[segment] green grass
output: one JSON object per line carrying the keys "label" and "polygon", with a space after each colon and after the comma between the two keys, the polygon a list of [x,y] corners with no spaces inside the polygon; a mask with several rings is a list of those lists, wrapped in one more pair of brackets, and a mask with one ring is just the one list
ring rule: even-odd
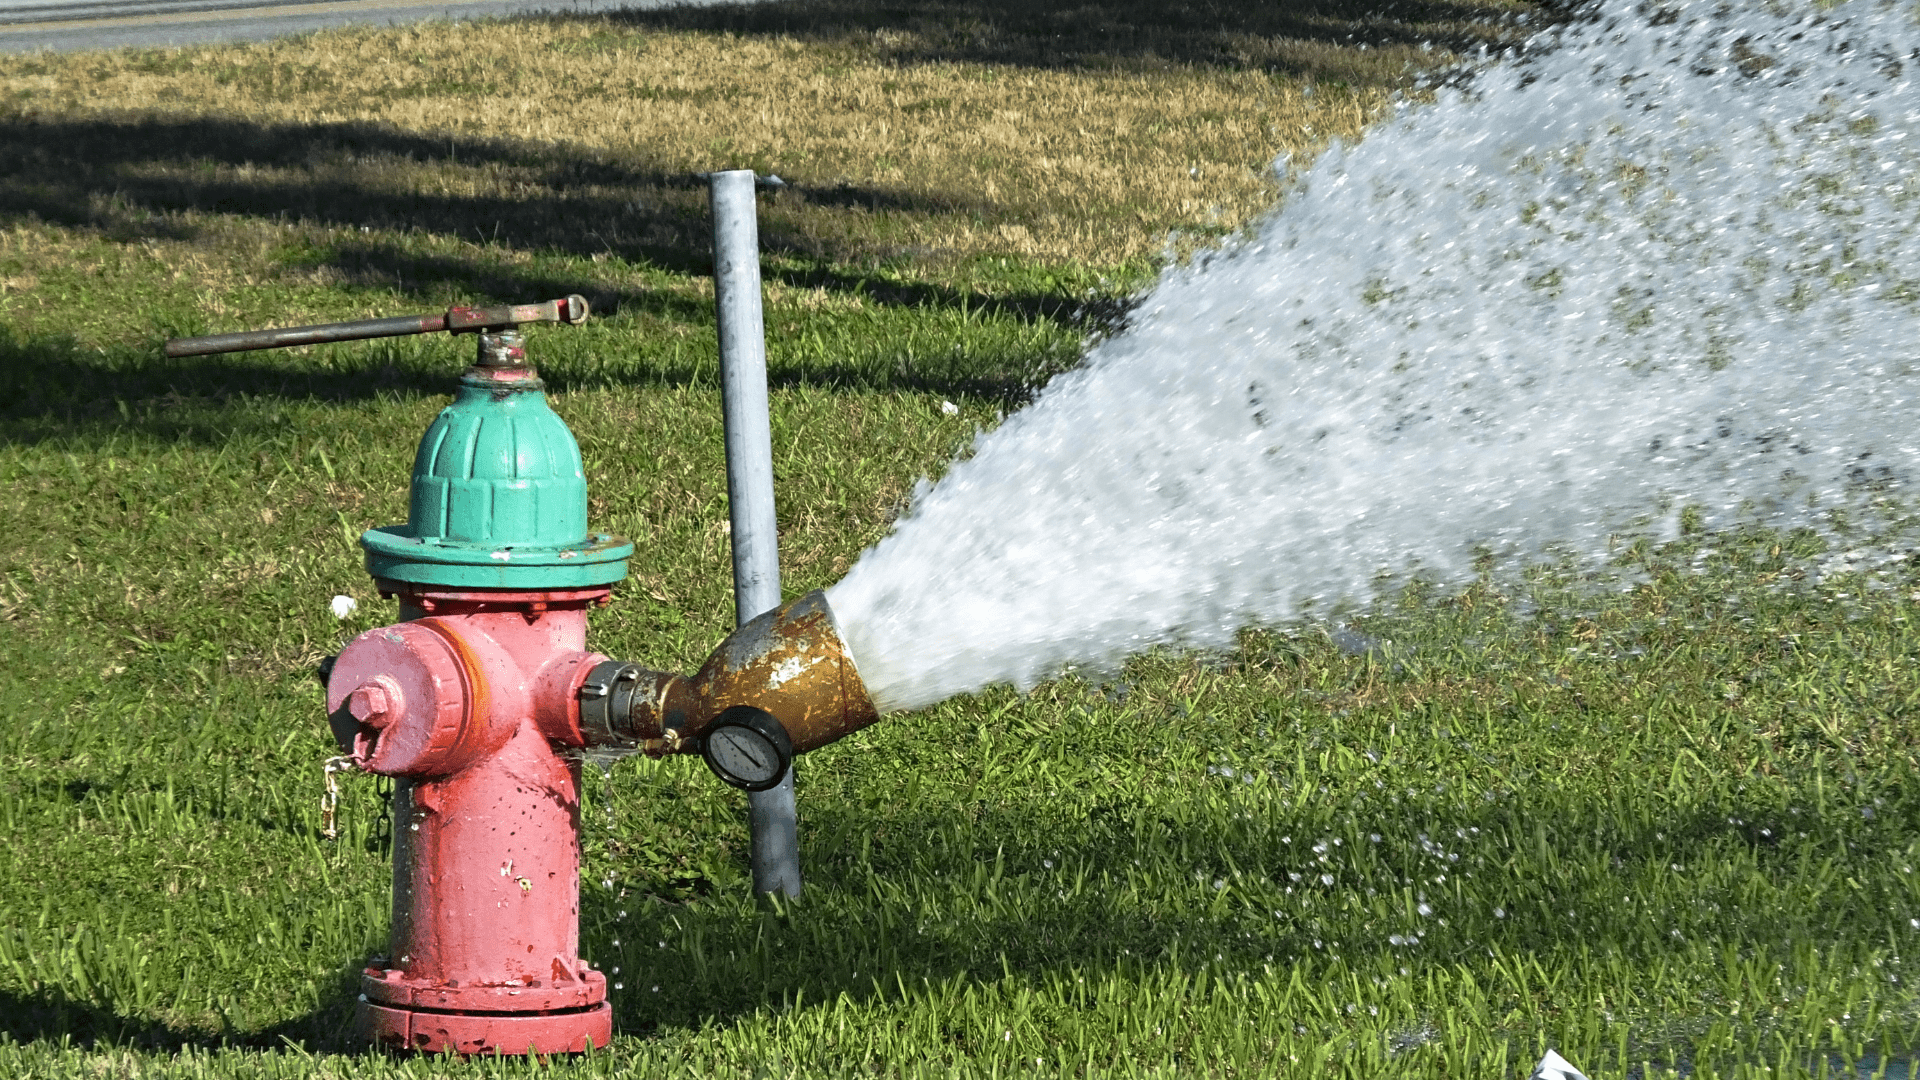
{"label": "green grass", "polygon": [[[1697,537],[1649,560],[1651,581],[1603,600],[1542,574],[1524,594],[1407,595],[1352,623],[1369,641],[1307,629],[1253,634],[1230,656],[1141,658],[1117,683],[1058,682],[1024,698],[994,692],[891,721],[805,759],[802,778],[806,896],[768,908],[747,897],[740,801],[688,762],[625,761],[588,790],[587,954],[614,975],[622,1037],[573,1072],[764,1075],[1053,1072],[1074,1075],[1518,1075],[1551,1044],[1600,1077],[1649,1061],[1732,1077],[1908,1046],[1918,1020],[1906,962],[1920,911],[1915,865],[1909,566],[1781,587],[1821,552],[1810,538]],[[393,518],[406,448],[435,399],[399,393],[370,401],[229,405],[274,420],[220,442],[83,431],[8,444],[3,465],[18,542],[9,546],[0,822],[10,836],[0,894],[7,1075],[444,1075],[451,1062],[336,1056],[355,961],[382,944],[386,840],[378,780],[350,779],[340,842],[316,837],[323,730],[308,663],[347,634],[392,616],[360,580],[334,511],[338,491],[366,493],[353,524]],[[669,487],[719,513],[709,390],[564,395],[560,408],[587,439],[608,522]],[[685,663],[724,629],[724,550],[692,525],[659,538],[671,602],[633,581],[596,625],[596,644],[616,654]],[[902,462],[965,430],[905,395],[880,403],[858,442],[819,429],[850,411],[832,392],[798,389],[777,395],[779,443],[805,446],[811,477],[786,479],[788,520],[831,512],[824,474],[860,475],[866,453]],[[341,627],[324,610],[334,590],[360,595],[363,609]],[[671,436],[613,443],[642,410]]]}
{"label": "green grass", "polygon": [[[1538,570],[1519,582],[1397,594],[1328,626],[1267,627],[1221,655],[1140,657],[1120,675],[966,698],[880,724],[801,762],[803,897],[786,904],[749,896],[743,802],[692,761],[624,761],[587,782],[584,951],[618,983],[616,1044],[553,1071],[582,1076],[1523,1076],[1550,1045],[1595,1077],[1789,1077],[1905,1055],[1920,1036],[1912,957],[1920,942],[1916,561],[1849,559],[1815,537],[1738,533],[1622,551],[1633,589]],[[512,236],[474,235],[468,218],[397,198],[354,211],[353,186],[303,219],[178,178],[147,186],[41,164],[11,168],[0,236],[0,881],[0,1074],[8,1077],[515,1076],[544,1066],[367,1055],[344,1041],[360,960],[385,946],[389,841],[382,780],[346,777],[339,841],[318,835],[327,735],[312,666],[353,634],[396,617],[361,570],[357,531],[402,520],[412,449],[465,361],[468,343],[424,338],[171,362],[158,356],[165,335],[586,293],[604,316],[583,329],[534,329],[530,345],[587,457],[594,524],[638,541],[632,575],[593,623],[592,645],[612,655],[688,670],[727,632],[732,611],[711,298],[692,210],[659,240],[601,240],[540,186]],[[783,563],[789,596],[834,581],[885,530],[907,494],[1114,321],[1144,262],[1002,256],[885,257],[820,233],[769,256],[767,312]],[[1031,63],[1056,9],[971,35],[951,5],[884,43],[890,63]],[[1134,29],[1163,6],[1112,4],[1120,69],[1158,70]],[[1905,550],[1916,529],[1894,508],[1851,532],[1860,550]],[[821,2],[804,8],[831,45],[881,11]],[[1227,39],[1199,25],[1177,40],[1186,64]],[[1071,42],[1076,65],[1099,51],[1092,30]],[[361,604],[345,622],[327,612],[336,592]],[[875,211],[872,228],[917,229]]]}
{"label": "green grass", "polygon": [[[1632,592],[1597,593],[1542,573],[1524,590],[1400,596],[1351,622],[1369,642],[1308,627],[1252,634],[1228,656],[1142,658],[1115,683],[1055,683],[1025,698],[998,691],[889,721],[803,761],[805,897],[771,910],[748,897],[741,802],[691,762],[628,761],[589,785],[585,950],[616,978],[620,1041],[573,1071],[660,1074],[1519,1075],[1551,1044],[1598,1077],[1685,1063],[1698,1076],[1738,1076],[1909,1046],[1920,1018],[1906,965],[1920,911],[1915,875],[1913,567],[1903,561],[1814,583],[1823,548],[1811,537],[1695,537],[1641,558],[1653,576]],[[352,633],[395,616],[370,590],[348,536],[403,517],[406,463],[464,351],[427,339],[202,361],[157,361],[151,344],[102,344],[105,311],[137,309],[158,328],[195,322],[155,274],[93,277],[94,305],[70,308],[71,333],[16,337],[7,356],[0,650],[0,911],[0,1069],[11,1075],[445,1075],[451,1062],[340,1056],[355,964],[383,944],[388,842],[378,780],[349,778],[340,842],[317,837],[325,731],[311,665]],[[883,529],[907,486],[993,421],[1019,371],[1072,355],[1076,330],[1019,311],[815,303],[773,302],[774,427],[789,594],[828,582]],[[596,522],[640,540],[633,576],[594,624],[598,649],[686,669],[724,633],[730,607],[712,338],[691,303],[533,337],[588,458]],[[422,308],[430,296],[332,287],[299,302],[341,310]],[[266,289],[238,321],[266,322],[287,293]],[[325,610],[336,591],[362,601],[345,624]],[[562,281],[570,265],[534,259],[529,271]],[[1040,274],[1010,262],[981,274]]]}

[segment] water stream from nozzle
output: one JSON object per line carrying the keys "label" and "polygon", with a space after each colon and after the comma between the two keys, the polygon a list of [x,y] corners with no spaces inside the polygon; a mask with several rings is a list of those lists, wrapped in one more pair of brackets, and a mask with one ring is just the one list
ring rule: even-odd
{"label": "water stream from nozzle", "polygon": [[884,711],[913,708],[998,682],[1026,687],[1069,666],[1108,667],[1152,644],[1228,645],[1239,628],[1370,596],[1383,572],[1469,580],[1477,549],[1491,549],[1520,564],[1551,549],[1594,563],[1621,529],[1672,533],[1680,507],[1697,506],[1707,523],[1819,524],[1828,511],[1910,478],[1920,460],[1920,82],[1920,35],[1909,6],[1857,0],[1833,8],[1605,3],[1594,20],[1543,33],[1528,51],[1395,116],[1356,145],[1332,147],[1295,178],[1281,208],[1229,248],[1163,274],[1122,333],[1103,342],[917,496],[896,530],[828,593],[867,686]]}

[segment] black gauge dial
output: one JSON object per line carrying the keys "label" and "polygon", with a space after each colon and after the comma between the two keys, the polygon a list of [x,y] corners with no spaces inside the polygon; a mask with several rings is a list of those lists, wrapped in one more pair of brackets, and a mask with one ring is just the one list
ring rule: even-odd
{"label": "black gauge dial", "polygon": [[730,785],[750,791],[768,790],[781,782],[790,767],[793,754],[791,741],[786,731],[772,715],[761,709],[741,705],[728,708],[707,726],[701,737],[701,755],[715,775]]}

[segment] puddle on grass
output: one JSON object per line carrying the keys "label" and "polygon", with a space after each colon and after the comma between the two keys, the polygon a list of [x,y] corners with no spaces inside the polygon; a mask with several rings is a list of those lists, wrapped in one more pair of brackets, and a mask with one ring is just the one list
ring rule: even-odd
{"label": "puddle on grass", "polygon": [[[1873,1055],[1866,1055],[1858,1060],[1850,1067],[1844,1059],[1830,1056],[1824,1070],[1809,1069],[1820,1080],[1920,1080],[1920,1061],[1908,1054],[1886,1059]],[[1695,1074],[1691,1064],[1683,1062],[1677,1066],[1656,1067],[1664,1075],[1668,1068],[1673,1068],[1679,1077],[1686,1078]],[[1641,1068],[1635,1067],[1626,1073],[1628,1080],[1644,1080],[1645,1074]]]}
{"label": "puddle on grass", "polygon": [[1837,1078],[1857,1077],[1863,1080],[1913,1080],[1920,1074],[1916,1072],[1916,1059],[1910,1056],[1899,1056],[1884,1060],[1876,1055],[1868,1055],[1855,1063],[1850,1074],[1845,1062],[1839,1059],[1831,1059],[1829,1077]]}

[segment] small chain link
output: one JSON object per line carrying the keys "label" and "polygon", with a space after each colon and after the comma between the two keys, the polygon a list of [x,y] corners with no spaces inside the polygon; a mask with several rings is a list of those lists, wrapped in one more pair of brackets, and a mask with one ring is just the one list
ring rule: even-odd
{"label": "small chain link", "polygon": [[376,787],[379,809],[374,832],[376,838],[391,844],[393,838],[392,821],[393,791],[393,780],[388,777],[379,777]]}
{"label": "small chain link", "polygon": [[338,773],[356,768],[354,759],[348,756],[336,756],[323,763],[325,787],[321,800],[322,836],[330,842],[337,840],[338,831],[336,815],[340,792],[336,777]]}

